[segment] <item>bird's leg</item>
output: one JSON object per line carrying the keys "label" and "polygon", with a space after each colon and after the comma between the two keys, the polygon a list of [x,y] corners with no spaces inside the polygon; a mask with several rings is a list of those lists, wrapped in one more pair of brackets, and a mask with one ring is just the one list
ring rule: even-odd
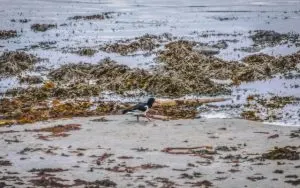
{"label": "bird's leg", "polygon": [[147,115],[148,109],[144,114],[147,119],[152,122],[152,121]]}

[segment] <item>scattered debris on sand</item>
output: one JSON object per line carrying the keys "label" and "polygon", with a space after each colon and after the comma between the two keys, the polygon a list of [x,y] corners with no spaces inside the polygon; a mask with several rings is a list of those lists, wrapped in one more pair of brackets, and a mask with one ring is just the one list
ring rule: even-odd
{"label": "scattered debris on sand", "polygon": [[295,186],[300,185],[300,179],[296,179],[298,180],[289,180],[285,181],[286,183],[291,184]]}
{"label": "scattered debris on sand", "polygon": [[114,155],[115,154],[105,153],[99,157],[98,158],[96,161],[97,166],[98,165],[100,165],[104,162],[103,161],[110,157]]}
{"label": "scattered debris on sand", "polygon": [[59,136],[59,135],[64,133],[67,132],[76,130],[80,130],[81,125],[79,124],[68,124],[64,125],[56,125],[58,126],[44,128],[31,130],[25,130],[28,132],[48,132],[52,133],[52,136]]}
{"label": "scattered debris on sand", "polygon": [[206,188],[214,186],[213,185],[213,183],[207,180],[203,180],[205,181],[191,182],[186,182],[186,184],[191,184],[191,187],[202,187]]}
{"label": "scattered debris on sand", "polygon": [[70,187],[72,186],[60,183],[61,182],[66,181],[68,180],[64,180],[60,178],[54,177],[45,177],[41,176],[41,177],[37,179],[33,179],[29,181],[35,186],[50,187],[64,188],[65,187]]}
{"label": "scattered debris on sand", "polygon": [[229,21],[238,20],[238,17],[224,17],[218,16],[214,16],[210,18],[220,21]]}
{"label": "scattered debris on sand", "polygon": [[247,179],[252,181],[254,182],[265,179],[267,178],[263,176],[250,176],[248,177],[247,178]]}
{"label": "scattered debris on sand", "polygon": [[68,18],[71,20],[99,20],[110,19],[114,17],[114,15],[120,15],[120,13],[112,12],[104,12],[104,13],[92,15],[82,16],[75,16]]}
{"label": "scattered debris on sand", "polygon": [[172,35],[168,33],[165,33],[161,35],[154,35],[146,34],[140,37],[136,37],[135,39],[130,40],[120,41],[116,43],[110,44],[106,44],[106,45],[99,48],[103,51],[108,52],[118,53],[122,55],[126,55],[131,54],[139,50],[144,51],[152,52],[155,48],[157,48],[163,43],[169,41],[173,39]]}
{"label": "scattered debris on sand", "polygon": [[31,30],[35,31],[36,32],[44,32],[51,29],[57,28],[57,25],[55,24],[32,24],[31,26]]}
{"label": "scattered debris on sand", "polygon": [[32,20],[28,19],[24,18],[26,19],[21,19],[15,20],[17,19],[12,19],[9,21],[14,22],[27,23],[31,21]]}
{"label": "scattered debris on sand", "polygon": [[200,146],[198,147],[169,147],[162,150],[162,152],[165,152],[171,154],[183,155],[181,154],[196,156],[213,160],[214,159],[212,155],[214,155],[218,153],[214,150],[213,150],[211,146]]}
{"label": "scattered debris on sand", "polygon": [[55,41],[40,41],[42,42],[38,42],[37,44],[30,45],[30,46],[26,48],[26,50],[31,49],[36,49],[38,48],[46,50],[55,48],[55,45],[58,43]]}
{"label": "scattered debris on sand", "polygon": [[88,181],[77,179],[75,180],[74,181],[73,187],[74,186],[78,186],[85,185],[85,187],[116,187],[117,185],[116,183],[108,179],[100,180],[98,180],[91,182]]}
{"label": "scattered debris on sand", "polygon": [[33,65],[38,62],[38,58],[35,56],[31,54],[28,54],[24,52],[14,51],[10,51],[12,52],[4,52],[0,57],[0,76],[11,76],[16,75],[20,73],[25,70],[33,68]]}
{"label": "scattered debris on sand", "polygon": [[148,163],[149,164],[143,164],[139,166],[135,166],[133,167],[121,165],[120,166],[116,166],[112,168],[106,168],[105,170],[113,172],[117,172],[120,173],[124,172],[129,173],[133,173],[140,170],[155,169],[165,168],[169,166],[164,165]]}
{"label": "scattered debris on sand", "polygon": [[0,30],[0,40],[12,38],[17,37],[17,31],[15,30]]}
{"label": "scattered debris on sand", "polygon": [[12,166],[12,163],[10,161],[6,160],[0,160],[0,166]]}
{"label": "scattered debris on sand", "polygon": [[38,169],[34,168],[30,170],[27,172],[32,172],[35,173],[36,171],[38,176],[44,176],[48,174],[46,173],[55,173],[59,172],[68,171],[68,170],[60,168],[46,168]]}

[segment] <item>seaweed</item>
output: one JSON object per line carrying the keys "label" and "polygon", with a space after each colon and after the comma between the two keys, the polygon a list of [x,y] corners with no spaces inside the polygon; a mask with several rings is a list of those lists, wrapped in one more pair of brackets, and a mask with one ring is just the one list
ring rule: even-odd
{"label": "seaweed", "polygon": [[44,177],[42,176],[41,178],[37,179],[32,179],[28,181],[31,182],[34,186],[51,187],[55,187],[59,188],[59,187],[63,188],[67,187],[71,187],[72,186],[60,183],[60,181],[66,181],[59,178],[53,177]]}
{"label": "seaweed", "polygon": [[15,51],[12,51],[8,52],[4,52],[0,57],[0,76],[11,76],[16,75],[27,69],[32,69],[34,64],[38,62],[39,60],[37,57],[31,54],[28,54],[24,52]]}
{"label": "seaweed", "polygon": [[175,73],[170,73],[161,71],[153,72],[137,68],[130,68],[125,65],[120,65],[113,61],[107,58],[95,65],[85,64],[83,63],[66,65],[56,70],[51,71],[49,74],[50,79],[57,81],[65,82],[75,80],[83,82],[87,82],[87,80],[96,80],[97,85],[103,89],[113,91],[120,94],[124,94],[126,91],[137,90],[141,90],[163,96],[181,96],[192,93],[199,94],[207,94],[216,95],[219,93],[228,92],[228,90],[214,83],[210,80],[199,75],[192,76],[188,79],[183,78],[179,75]]}
{"label": "seaweed", "polygon": [[241,117],[248,120],[259,121],[265,120],[272,121],[280,118],[280,113],[279,109],[281,109],[290,104],[298,104],[300,100],[299,98],[291,96],[278,96],[266,97],[258,95],[251,95],[247,97],[247,102],[245,105],[246,108],[244,110],[241,114]]}
{"label": "seaweed", "polygon": [[297,66],[300,62],[300,53],[298,52],[294,54],[285,56],[274,57],[264,54],[257,54],[248,56],[243,59],[241,63],[233,61],[225,61],[215,57],[204,54],[197,50],[199,43],[192,41],[180,40],[171,42],[165,45],[165,49],[158,52],[157,61],[162,64],[162,68],[168,71],[173,71],[188,79],[192,75],[206,75],[207,78],[224,80],[231,79],[233,83],[238,85],[242,82],[247,82],[251,81],[267,79],[279,73],[285,73],[297,69]]}
{"label": "seaweed", "polygon": [[93,49],[89,48],[85,48],[81,49],[75,52],[79,55],[82,56],[93,56],[97,51]]}
{"label": "seaweed", "polygon": [[0,160],[0,166],[12,166],[12,163],[10,161],[6,160]]}
{"label": "seaweed", "polygon": [[51,29],[56,28],[57,28],[57,25],[55,24],[32,24],[31,26],[31,30],[33,30],[35,32],[44,32]]}
{"label": "seaweed", "polygon": [[300,153],[294,150],[288,148],[290,148],[288,145],[287,147],[279,148],[275,148],[272,150],[266,153],[262,154],[262,158],[272,160],[280,160],[284,159],[291,160],[298,160],[300,159],[299,154]]}
{"label": "seaweed", "polygon": [[69,20],[100,20],[109,19],[113,18],[113,15],[117,13],[114,12],[103,12],[105,13],[91,15],[83,16],[77,16],[69,17]]}
{"label": "seaweed", "polygon": [[15,30],[0,30],[0,40],[2,40],[12,38],[17,37],[17,31]]}
{"label": "seaweed", "polygon": [[300,185],[300,179],[296,179],[298,180],[288,180],[284,182],[287,183],[288,183],[295,186]]}
{"label": "seaweed", "polygon": [[98,180],[91,182],[88,181],[77,179],[75,181],[74,179],[74,184],[71,186],[76,186],[85,185],[85,187],[97,187],[101,186],[102,187],[116,187],[117,185],[118,184],[108,179],[100,180]]}
{"label": "seaweed", "polygon": [[19,77],[19,81],[22,85],[22,83],[33,84],[39,84],[44,82],[43,78],[40,76],[28,76],[30,75],[26,76]]}
{"label": "seaweed", "polygon": [[126,55],[130,54],[139,50],[145,51],[149,51],[150,52],[159,47],[162,42],[171,40],[172,36],[170,34],[166,33],[158,36],[154,35],[146,34],[140,37],[136,37],[135,39],[120,41],[116,43],[111,44],[107,44],[99,48],[103,51],[108,52],[118,53],[122,55]]}
{"label": "seaweed", "polygon": [[241,117],[244,119],[255,121],[262,121],[262,120],[257,114],[257,112],[249,110],[245,111],[244,110],[241,114]]}
{"label": "seaweed", "polygon": [[253,40],[254,44],[254,45],[269,46],[274,46],[282,44],[285,44],[289,42],[292,43],[297,43],[295,42],[299,41],[299,34],[293,33],[279,33],[274,31],[268,30],[254,30],[256,31],[251,31],[250,34],[249,38]]}

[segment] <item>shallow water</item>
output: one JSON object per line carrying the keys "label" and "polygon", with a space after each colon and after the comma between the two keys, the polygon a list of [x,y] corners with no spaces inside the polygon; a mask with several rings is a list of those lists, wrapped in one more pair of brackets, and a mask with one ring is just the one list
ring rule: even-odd
{"label": "shallow water", "polygon": [[[293,32],[300,33],[300,1],[268,0],[261,1],[255,0],[199,0],[169,0],[163,1],[153,0],[149,1],[143,0],[79,0],[75,1],[67,0],[16,0],[12,1],[6,0],[1,0],[0,13],[0,29],[8,30],[13,29],[18,31],[19,37],[6,40],[0,40],[0,52],[8,50],[26,49],[42,58],[46,58],[42,65],[48,68],[56,68],[63,64],[74,62],[84,62],[95,63],[108,56],[120,63],[135,67],[139,66],[147,67],[153,63],[153,56],[144,56],[142,52],[131,56],[123,56],[112,53],[98,52],[92,57],[84,57],[64,51],[81,47],[90,47],[98,49],[100,45],[122,39],[128,39],[143,35],[147,33],[154,34],[171,33],[173,36],[212,44],[220,40],[237,40],[237,42],[228,42],[229,47],[222,51],[216,56],[230,60],[239,60],[250,53],[234,49],[251,46],[252,42],[248,37],[250,30],[274,30],[278,32]],[[289,95],[300,97],[300,89],[285,86],[291,82],[299,83],[299,79],[295,80],[288,80],[276,78],[265,82],[260,81],[242,85],[234,90],[232,97],[235,105],[242,103],[246,100],[235,100],[236,95],[241,95],[245,99],[249,93]],[[97,14],[110,11],[120,13],[112,19],[100,20],[68,20],[72,16]],[[257,53],[262,52],[273,55],[284,55],[293,53],[300,49],[294,46],[283,45],[263,49]],[[42,32],[33,32],[29,27],[35,23],[46,23],[57,24],[57,28]],[[55,41],[52,49],[29,49],[29,47],[43,41]],[[0,81],[0,92],[18,85],[13,79],[5,79]],[[29,23],[19,23],[18,19],[29,19]],[[298,125],[299,119],[294,124]],[[17,22],[11,22],[13,18]],[[202,36],[207,33],[207,37]]]}

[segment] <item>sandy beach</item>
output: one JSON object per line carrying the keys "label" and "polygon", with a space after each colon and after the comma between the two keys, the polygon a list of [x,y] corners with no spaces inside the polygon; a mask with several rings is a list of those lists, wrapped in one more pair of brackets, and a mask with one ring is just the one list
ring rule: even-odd
{"label": "sandy beach", "polygon": [[[61,187],[161,187],[298,187],[300,170],[299,153],[300,149],[299,140],[299,129],[295,127],[288,127],[268,125],[244,120],[224,119],[203,119],[164,121],[155,120],[155,124],[141,120],[137,122],[134,116],[114,116],[79,118],[75,118],[42,122],[26,125],[1,128],[0,140],[2,179],[1,187],[11,186],[20,187],[34,187],[38,186]],[[263,154],[271,151],[275,147],[284,148],[295,153],[277,154],[273,156],[285,158],[280,160],[271,160]],[[71,126],[73,129],[58,130],[44,129],[58,125]]]}

